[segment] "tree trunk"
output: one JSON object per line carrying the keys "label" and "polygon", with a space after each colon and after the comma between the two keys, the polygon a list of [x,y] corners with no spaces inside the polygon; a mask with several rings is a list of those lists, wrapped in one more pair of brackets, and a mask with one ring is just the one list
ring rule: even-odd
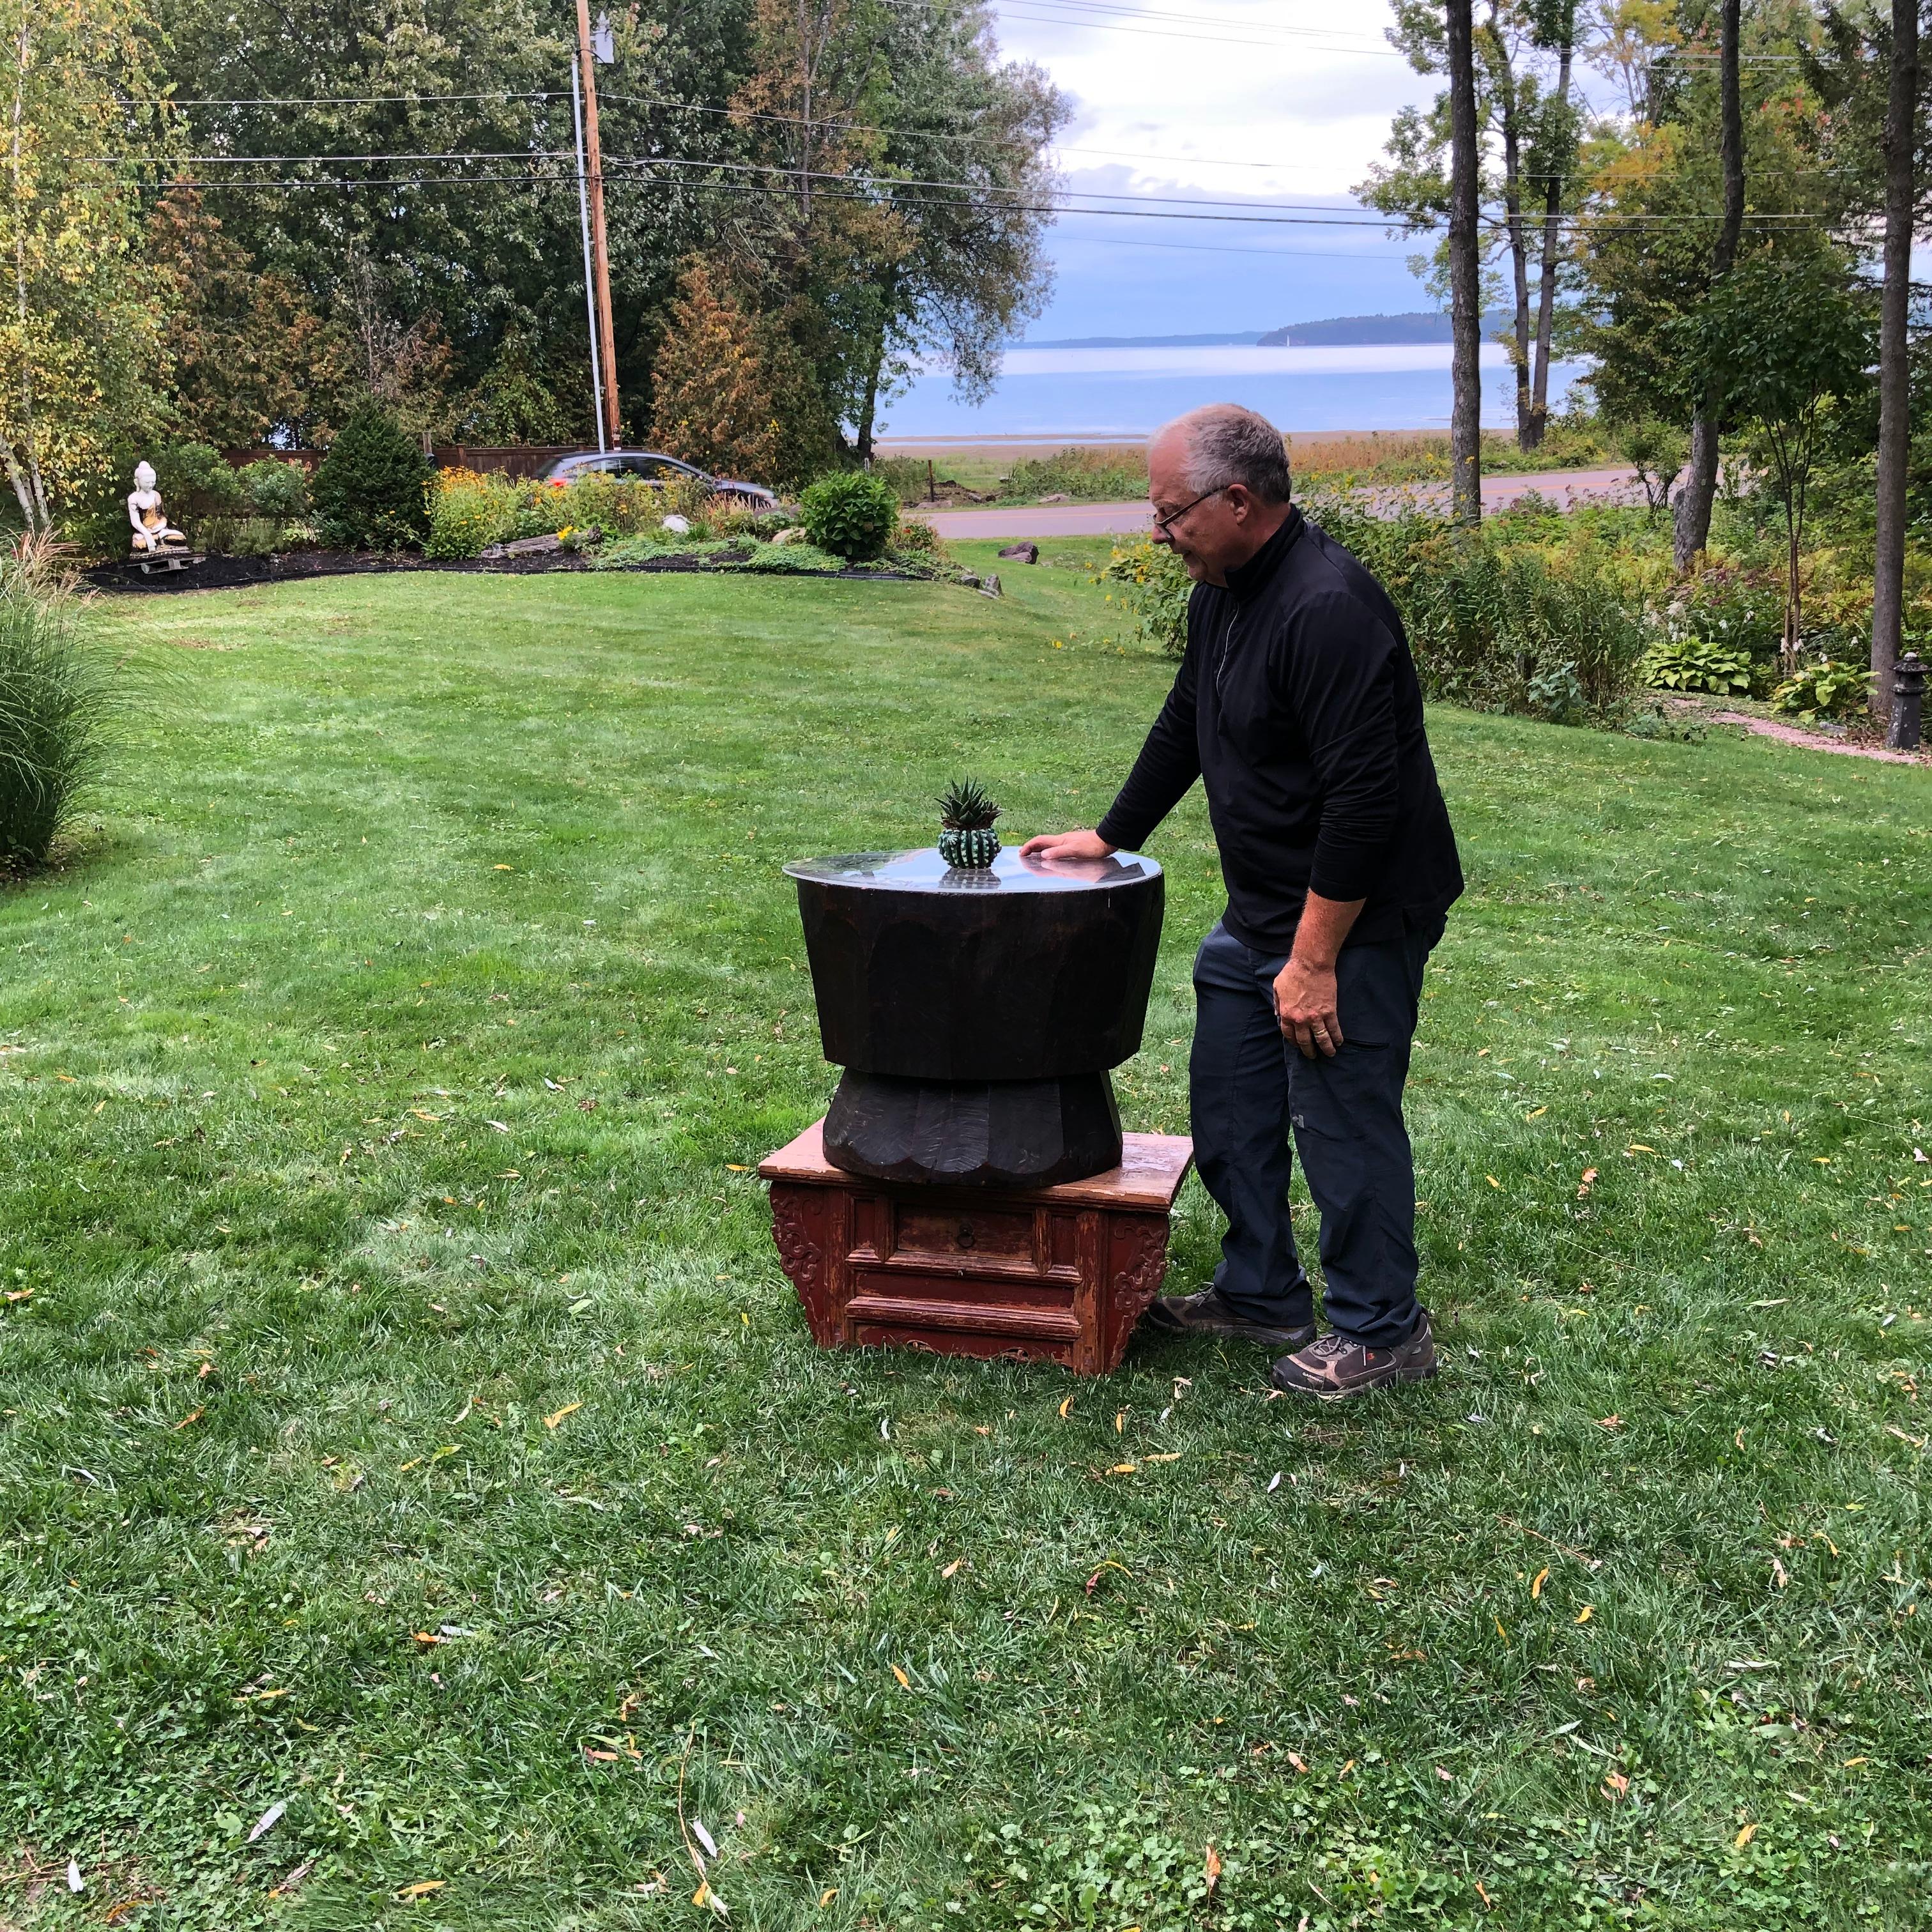
{"label": "tree trunk", "polygon": [[1477,116],[1474,74],[1472,0],[1446,0],[1447,51],[1451,110],[1451,184],[1448,240],[1451,298],[1453,398],[1450,432],[1453,514],[1458,521],[1473,525],[1480,520],[1480,304],[1478,226],[1478,202]]}
{"label": "tree trunk", "polygon": [[856,427],[855,453],[862,466],[869,466],[873,455],[875,418],[884,356],[884,332],[881,328],[869,349],[862,404]]}
{"label": "tree trunk", "polygon": [[1517,434],[1520,448],[1526,451],[1535,447],[1531,429],[1530,316],[1527,266],[1528,248],[1522,207],[1520,136],[1514,76],[1506,61],[1499,62],[1502,97],[1502,126],[1504,146],[1505,219],[1512,270],[1514,314],[1511,348],[1515,377]]}
{"label": "tree trunk", "polygon": [[32,50],[28,14],[23,5],[18,36],[16,92],[11,116],[11,184],[14,204],[16,297],[19,335],[22,355],[20,374],[20,428],[25,442],[18,456],[10,442],[6,458],[8,470],[28,530],[45,528],[44,509],[35,461],[34,394],[31,356],[28,352],[30,322],[25,237],[29,212],[22,183],[24,86]]}
{"label": "tree trunk", "polygon": [[[1532,392],[1526,449],[1540,447],[1546,433],[1548,418],[1548,390],[1562,208],[1567,170],[1558,170],[1552,165],[1545,186],[1544,221],[1540,254],[1540,275],[1534,340]],[[1564,17],[1556,110],[1565,125],[1564,153],[1570,150],[1568,133],[1568,98],[1574,56],[1574,20],[1573,10]]]}
{"label": "tree trunk", "polygon": [[[1716,282],[1728,273],[1735,260],[1742,233],[1745,198],[1739,63],[1741,0],[1723,0],[1720,57],[1723,213],[1712,260],[1712,281]],[[1707,544],[1720,453],[1714,394],[1707,391],[1706,402],[1694,417],[1689,472],[1678,498],[1674,536],[1675,562],[1679,572],[1687,570]]]}
{"label": "tree trunk", "polygon": [[1875,568],[1870,662],[1872,713],[1880,725],[1889,723],[1893,700],[1894,673],[1901,644],[1910,398],[1908,328],[1915,206],[1914,153],[1918,61],[1918,0],[1892,0],[1889,91],[1884,138],[1886,195],[1879,368],[1880,423],[1876,455]]}

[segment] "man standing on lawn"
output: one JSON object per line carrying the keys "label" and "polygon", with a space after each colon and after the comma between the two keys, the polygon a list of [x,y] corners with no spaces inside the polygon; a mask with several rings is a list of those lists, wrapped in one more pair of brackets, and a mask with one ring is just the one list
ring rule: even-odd
{"label": "man standing on lawn", "polygon": [[[1229,1225],[1211,1286],[1157,1301],[1150,1318],[1173,1333],[1246,1339],[1286,1351],[1270,1371],[1276,1386],[1331,1400],[1432,1375],[1437,1366],[1428,1315],[1417,1301],[1414,1167],[1401,1106],[1426,959],[1463,886],[1456,844],[1425,736],[1420,688],[1397,611],[1376,578],[1292,506],[1284,439],[1263,417],[1235,406],[1191,411],[1156,433],[1148,452],[1154,541],[1174,548],[1192,580],[1185,655],[1173,687],[1119,796],[1097,828],[1034,838],[1022,856],[1082,860],[1140,848],[1198,777],[1204,782],[1228,902],[1196,958],[1197,1020],[1190,1070],[1192,1121],[1199,1172]],[[1290,1126],[1318,1209],[1328,1334],[1316,1335],[1312,1286],[1299,1262],[1289,1220]]]}

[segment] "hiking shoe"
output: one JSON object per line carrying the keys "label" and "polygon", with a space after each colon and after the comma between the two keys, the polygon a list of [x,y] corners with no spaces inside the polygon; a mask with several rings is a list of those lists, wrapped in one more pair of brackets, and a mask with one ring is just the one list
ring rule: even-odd
{"label": "hiking shoe", "polygon": [[1373,1348],[1333,1332],[1274,1363],[1270,1373],[1272,1384],[1284,1391],[1310,1394],[1324,1401],[1336,1401],[1395,1383],[1422,1381],[1436,1374],[1438,1366],[1427,1311],[1424,1309],[1409,1337],[1392,1348]]}
{"label": "hiking shoe", "polygon": [[1149,1309],[1147,1321],[1158,1332],[1173,1335],[1231,1339],[1294,1351],[1313,1341],[1316,1331],[1314,1322],[1292,1326],[1269,1324],[1244,1318],[1225,1301],[1217,1288],[1211,1287],[1194,1294],[1158,1298]]}

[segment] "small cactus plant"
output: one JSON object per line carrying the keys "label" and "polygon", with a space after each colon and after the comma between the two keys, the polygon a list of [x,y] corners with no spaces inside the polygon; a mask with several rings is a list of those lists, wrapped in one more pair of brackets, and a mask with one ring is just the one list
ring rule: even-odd
{"label": "small cactus plant", "polygon": [[942,829],[938,842],[940,855],[950,867],[963,869],[990,868],[1002,845],[992,827],[1001,812],[981,784],[968,778],[950,784],[940,800]]}

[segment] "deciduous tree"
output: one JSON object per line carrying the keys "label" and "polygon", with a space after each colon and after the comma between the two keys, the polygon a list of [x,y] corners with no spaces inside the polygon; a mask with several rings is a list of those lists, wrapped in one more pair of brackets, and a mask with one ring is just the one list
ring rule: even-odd
{"label": "deciduous tree", "polygon": [[131,434],[159,418],[162,314],[152,274],[142,262],[136,169],[99,158],[128,147],[138,131],[145,146],[166,138],[144,9],[129,0],[7,0],[0,52],[0,452],[22,518],[30,529],[46,530],[78,491],[98,481],[111,452]]}

